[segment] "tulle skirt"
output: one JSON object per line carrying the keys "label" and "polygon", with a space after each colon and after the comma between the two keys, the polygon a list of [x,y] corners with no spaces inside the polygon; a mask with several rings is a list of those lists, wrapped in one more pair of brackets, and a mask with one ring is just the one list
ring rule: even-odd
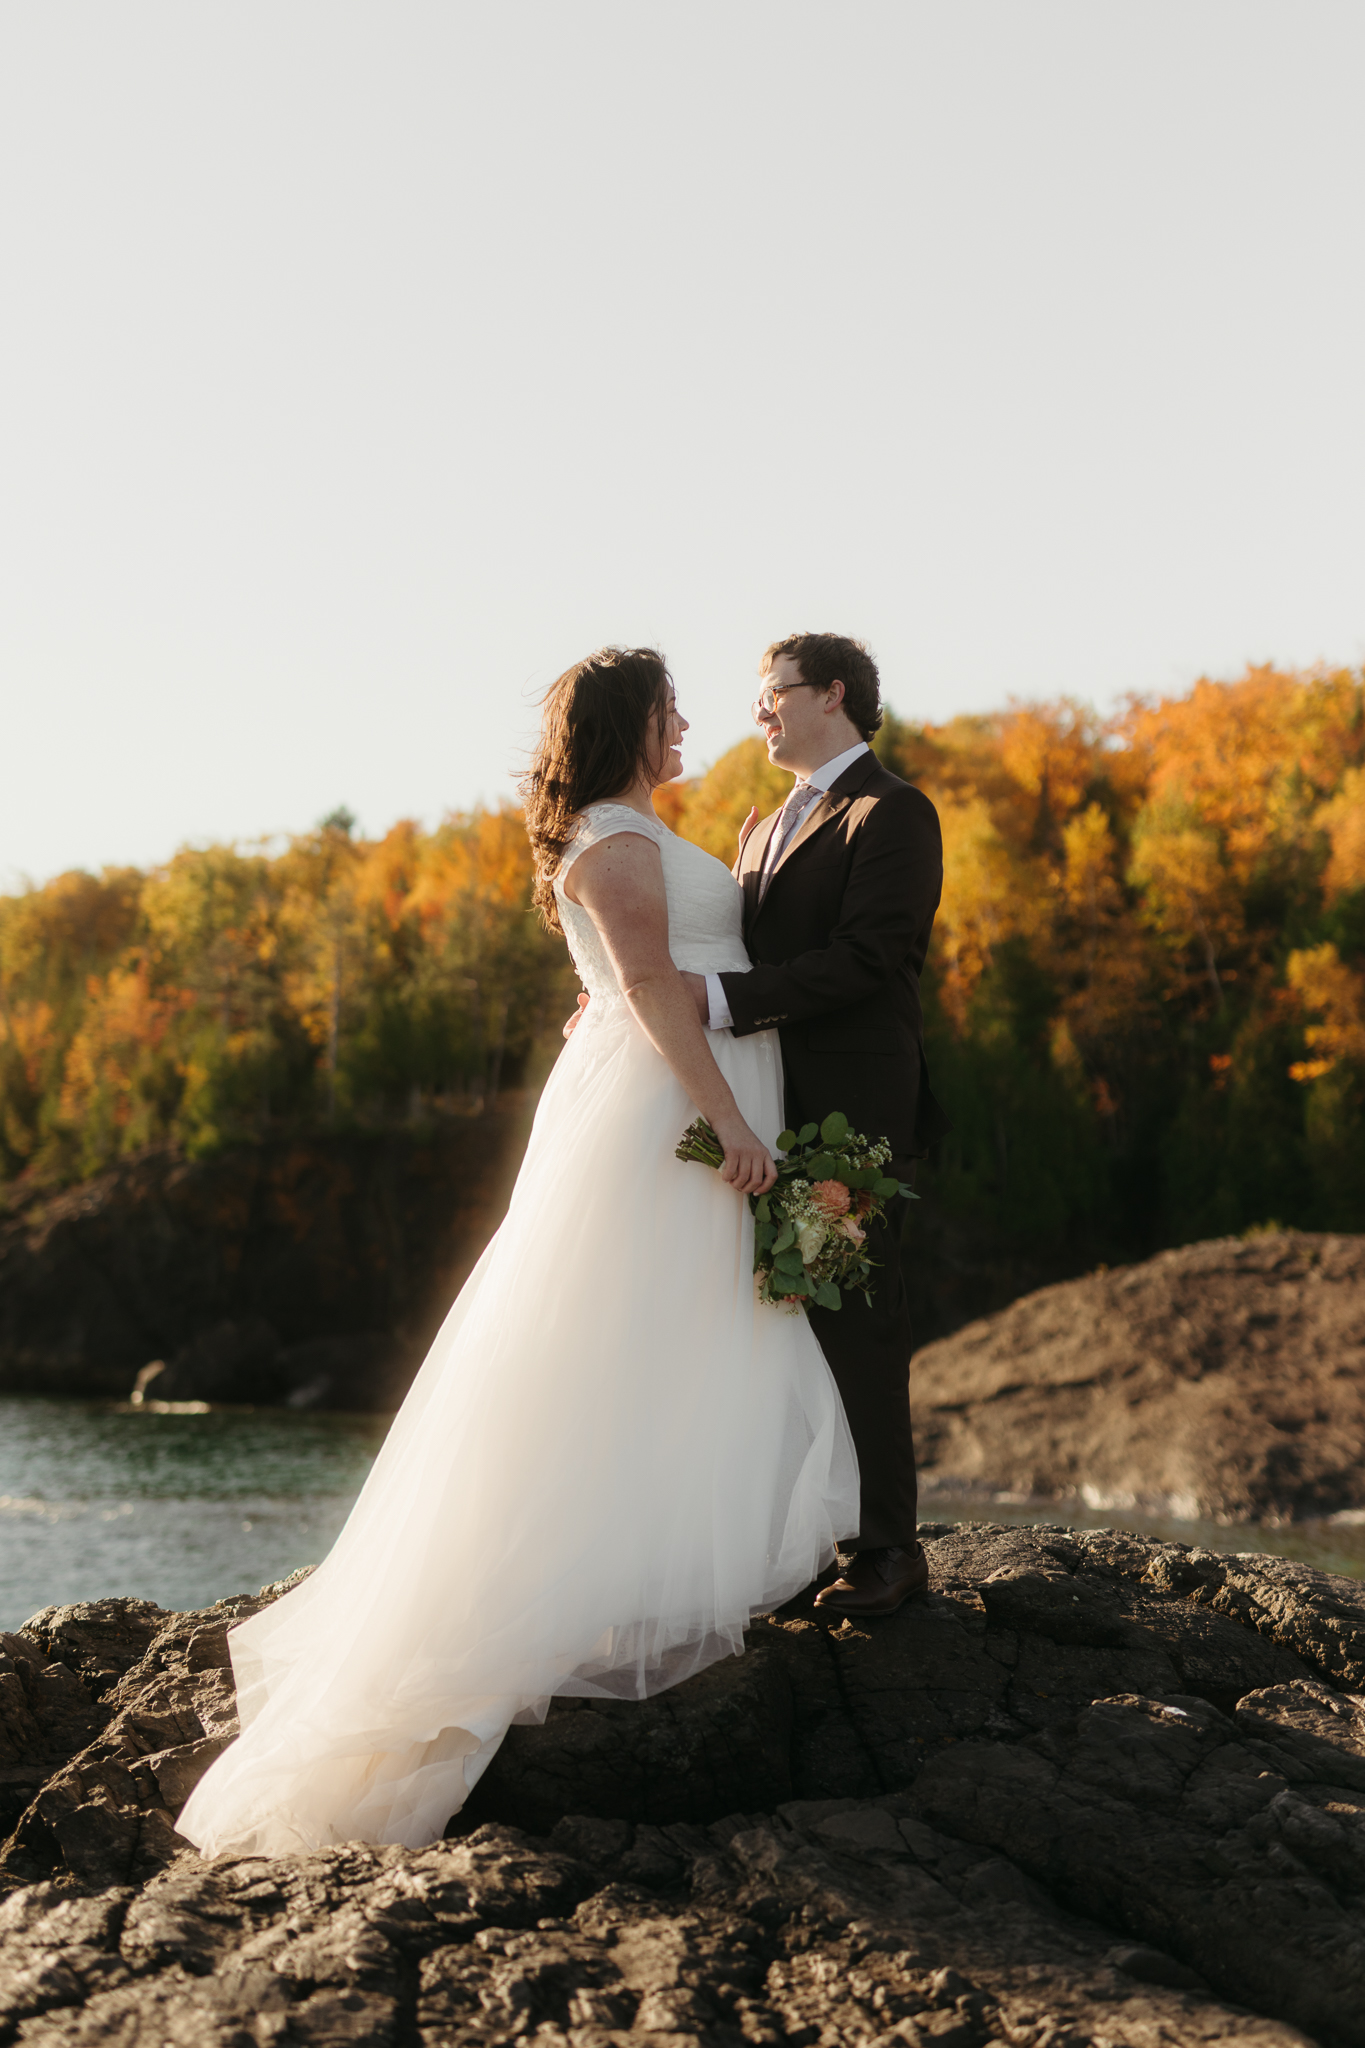
{"label": "tulle skirt", "polygon": [[[756,1303],[749,1206],[706,1167],[676,1161],[673,1149],[696,1108],[620,1002],[594,1001],[545,1088],[507,1216],[448,1315],[332,1552],[310,1578],[229,1635],[242,1733],[200,1782],[177,1826],[204,1853],[278,1854],[349,1840],[422,1846],[440,1837],[514,1721],[541,1720],[555,1694],[643,1698],[742,1648],[746,1623],[808,1585],[859,1521],[857,1463],[836,1388],[804,1316]],[[774,1033],[709,1041],[748,1122],[772,1144],[781,1126],[780,1058]]]}

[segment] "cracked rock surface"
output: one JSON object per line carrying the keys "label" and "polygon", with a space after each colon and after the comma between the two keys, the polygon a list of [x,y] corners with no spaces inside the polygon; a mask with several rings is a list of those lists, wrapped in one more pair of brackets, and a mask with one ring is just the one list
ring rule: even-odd
{"label": "cracked rock surface", "polygon": [[1118,1533],[962,1526],[927,1532],[934,1593],[883,1622],[833,1628],[804,1597],[751,1631],[749,1652],[646,1704],[560,1702],[542,1727],[514,1729],[445,1843],[420,1851],[340,1845],[309,1856],[203,1862],[174,1834],[175,1814],[235,1726],[225,1631],[259,1601],[236,1601],[187,1617],[120,1600],[46,1611],[5,1642],[0,1674],[0,1759],[19,1810],[0,1857],[0,2042],[157,2044],[532,2042],[543,2048],[837,2048],[980,2044],[1365,2043],[1365,1586],[1267,1556],[1224,1557]]}

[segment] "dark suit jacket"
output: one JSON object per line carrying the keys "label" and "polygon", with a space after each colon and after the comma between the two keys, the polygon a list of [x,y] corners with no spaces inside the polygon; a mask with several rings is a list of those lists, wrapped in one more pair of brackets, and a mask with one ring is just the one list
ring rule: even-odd
{"label": "dark suit jacket", "polygon": [[875,1139],[885,1135],[900,1163],[922,1154],[949,1123],[930,1092],[923,1053],[919,979],[942,887],[942,840],[936,811],[925,795],[884,768],[870,751],[857,759],[811,807],[781,856],[760,903],[759,883],[764,853],[778,814],[752,828],[734,870],[744,889],[744,936],[754,969],[720,975],[738,1036],[774,1026],[779,1030],[786,1080],[786,1116],[793,1127],[842,1109],[855,1129]]}

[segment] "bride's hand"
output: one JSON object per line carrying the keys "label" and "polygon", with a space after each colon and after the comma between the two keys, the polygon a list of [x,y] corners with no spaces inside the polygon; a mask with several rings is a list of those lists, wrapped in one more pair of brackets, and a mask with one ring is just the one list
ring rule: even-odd
{"label": "bride's hand", "polygon": [[768,1150],[742,1119],[716,1131],[724,1153],[724,1162],[720,1170],[723,1179],[740,1193],[758,1195],[766,1192],[774,1185],[777,1175],[775,1164]]}

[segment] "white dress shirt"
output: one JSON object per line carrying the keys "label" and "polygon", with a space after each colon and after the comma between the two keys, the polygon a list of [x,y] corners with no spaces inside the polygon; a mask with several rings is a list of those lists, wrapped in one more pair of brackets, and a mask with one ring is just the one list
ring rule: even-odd
{"label": "white dress shirt", "polygon": [[[803,778],[814,792],[826,793],[845,771],[869,749],[866,742],[861,740]],[[708,1029],[717,1030],[732,1027],[733,1020],[719,975],[709,972],[706,977],[709,1016]]]}

